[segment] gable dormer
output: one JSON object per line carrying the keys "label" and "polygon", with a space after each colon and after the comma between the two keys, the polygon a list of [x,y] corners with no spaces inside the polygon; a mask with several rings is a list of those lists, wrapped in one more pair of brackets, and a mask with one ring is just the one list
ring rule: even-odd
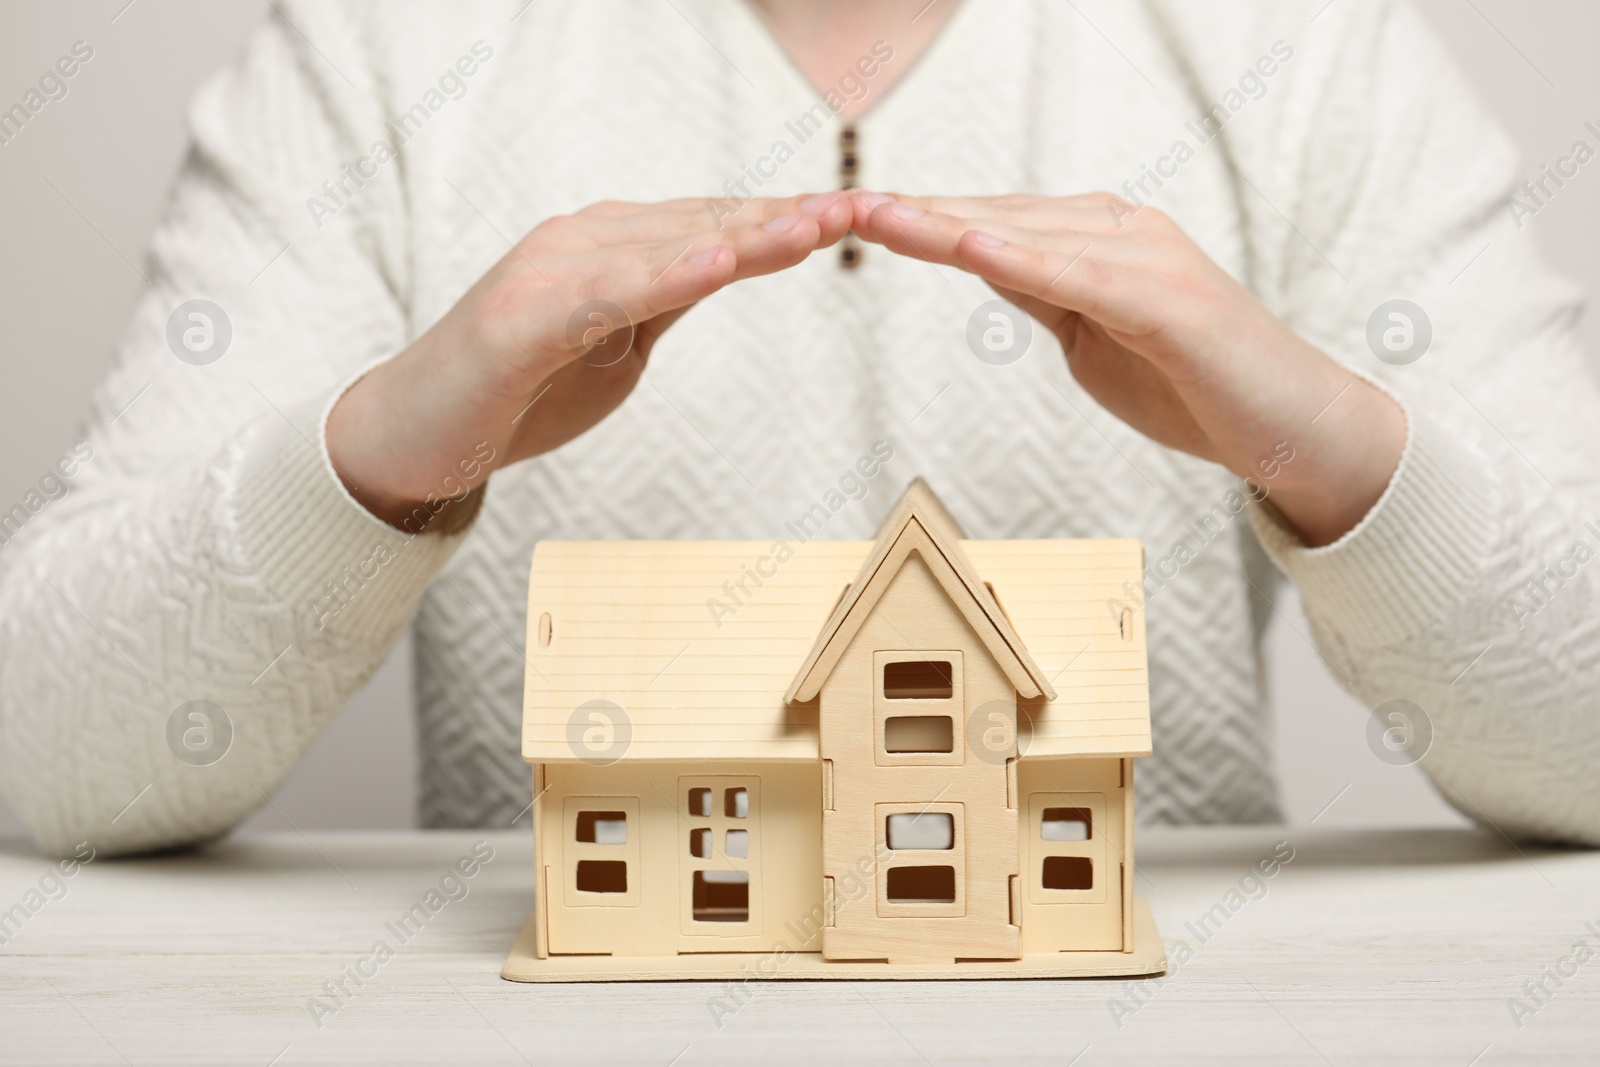
{"label": "gable dormer", "polygon": [[785,697],[788,702],[813,700],[845,651],[907,562],[915,561],[925,568],[1013,684],[1019,697],[1054,699],[1056,692],[1013,628],[988,587],[959,547],[964,535],[932,490],[919,478],[913,481],[879,530],[874,546],[822,629],[810,653],[801,666]]}

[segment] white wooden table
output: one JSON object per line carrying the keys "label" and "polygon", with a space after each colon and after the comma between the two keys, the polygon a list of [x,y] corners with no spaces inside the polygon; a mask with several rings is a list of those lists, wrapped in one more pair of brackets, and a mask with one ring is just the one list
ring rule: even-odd
{"label": "white wooden table", "polygon": [[[1365,832],[1239,828],[1142,831],[1140,894],[1150,897],[1171,958],[1194,955],[1159,981],[778,982],[740,989],[694,983],[551,986],[508,983],[497,977],[505,953],[528,910],[532,885],[529,833],[289,834],[236,839],[197,853],[131,861],[99,859],[83,868],[0,945],[0,1063],[214,1064],[609,1063],[662,1067],[706,1063],[1064,1064],[1206,1062],[1296,1064],[1432,1063],[1453,1067],[1511,1062],[1600,1063],[1600,854],[1513,848],[1500,838],[1463,831]],[[446,868],[486,837],[495,857],[402,944],[391,924],[438,883]],[[0,910],[22,901],[51,866],[28,845],[0,845]],[[1562,969],[1580,939],[1597,951],[1517,1025],[1507,1001],[1524,996],[1523,980]],[[1285,838],[1295,856],[1262,890],[1245,876]],[[379,939],[396,948],[391,959],[372,952]]]}

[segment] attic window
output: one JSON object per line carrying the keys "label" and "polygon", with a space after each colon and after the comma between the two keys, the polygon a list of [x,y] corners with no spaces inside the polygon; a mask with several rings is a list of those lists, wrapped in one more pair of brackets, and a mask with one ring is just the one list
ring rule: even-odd
{"label": "attic window", "polygon": [[895,754],[910,753],[950,753],[954,751],[953,722],[951,716],[898,716],[887,718],[884,722],[884,748],[887,753]]}
{"label": "attic window", "polygon": [[953,695],[953,673],[949,661],[912,660],[885,663],[883,671],[883,692],[886,699],[950,699]]}
{"label": "attic window", "polygon": [[1041,820],[1041,839],[1049,841],[1088,841],[1092,835],[1092,815],[1090,809],[1078,807],[1052,807],[1044,809]]}
{"label": "attic window", "polygon": [[627,840],[626,813],[619,811],[580,811],[577,816],[576,825],[576,840],[581,843],[588,843],[608,845],[625,844]]}

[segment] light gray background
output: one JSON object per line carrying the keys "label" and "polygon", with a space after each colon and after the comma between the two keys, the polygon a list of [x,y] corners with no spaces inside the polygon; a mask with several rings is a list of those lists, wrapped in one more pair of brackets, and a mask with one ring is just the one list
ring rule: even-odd
{"label": "light gray background", "polygon": [[[143,283],[128,261],[139,262],[184,149],[183,107],[199,81],[230,59],[269,4],[263,0],[88,0],[77,3],[7,0],[0,23],[0,100],[13,103],[76,39],[91,42],[96,56],[70,83],[70,95],[51,104],[0,155],[0,339],[4,388],[0,390],[0,501],[16,501],[74,441],[87,396],[108,365],[110,353]],[[1276,723],[1279,777],[1288,821],[1324,825],[1459,825],[1466,821],[1442,802],[1418,769],[1390,767],[1372,756],[1363,737],[1369,714],[1340,688],[1304,636],[1309,630],[1293,593],[1283,596],[1270,638],[1270,676]],[[1527,176],[1566,150],[1587,120],[1600,120],[1600,67],[1593,63],[1592,43],[1600,38],[1600,6],[1589,0],[1419,0],[1419,5],[1464,65],[1477,90],[1523,148]],[[406,828],[415,824],[417,751],[412,714],[410,647],[405,641],[366,689],[338,717],[265,808],[248,821],[244,829],[319,828]],[[1523,232],[1592,293],[1600,283],[1600,260],[1590,246],[1600,231],[1600,168],[1585,169]],[[24,832],[13,812],[0,799],[0,838]],[[1591,350],[1600,340],[1593,320],[1585,326]]]}

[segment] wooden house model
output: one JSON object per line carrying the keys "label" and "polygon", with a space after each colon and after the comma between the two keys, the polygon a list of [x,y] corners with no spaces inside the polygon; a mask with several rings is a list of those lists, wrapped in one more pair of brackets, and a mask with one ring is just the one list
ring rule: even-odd
{"label": "wooden house model", "polygon": [[749,977],[853,978],[1135,975],[1162,972],[1166,960],[1147,904],[1134,896],[1133,760],[1151,752],[1144,618],[1127,591],[1142,587],[1143,547],[1135,540],[969,541],[921,480],[910,486],[872,542],[541,542],[534,553],[530,580],[523,755],[532,764],[536,886],[533,909],[502,974],[531,981]]}

